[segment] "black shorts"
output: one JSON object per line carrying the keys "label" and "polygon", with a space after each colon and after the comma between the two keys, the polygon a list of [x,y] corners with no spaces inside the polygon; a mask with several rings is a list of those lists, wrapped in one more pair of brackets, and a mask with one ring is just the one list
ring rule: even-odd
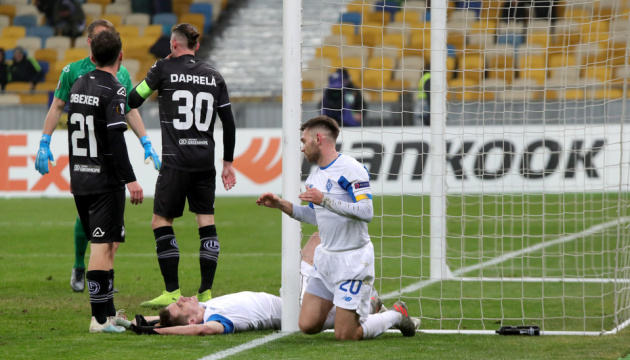
{"label": "black shorts", "polygon": [[182,217],[186,199],[188,199],[189,210],[195,214],[214,215],[214,210],[216,182],[216,170],[200,171],[190,171],[180,170],[163,166],[160,170],[156,185],[154,204],[154,214],[167,218],[175,218]]}
{"label": "black shorts", "polygon": [[102,194],[86,195],[75,195],[74,199],[83,228],[89,240],[95,243],[125,242],[124,216],[125,202],[125,190],[123,189]]}

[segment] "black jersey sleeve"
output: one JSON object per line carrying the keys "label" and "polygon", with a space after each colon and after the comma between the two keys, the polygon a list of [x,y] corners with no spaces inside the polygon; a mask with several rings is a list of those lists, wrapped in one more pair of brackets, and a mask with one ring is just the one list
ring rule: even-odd
{"label": "black jersey sleeve", "polygon": [[160,85],[162,81],[161,76],[165,60],[160,59],[149,70],[144,80],[134,87],[130,93],[128,100],[130,108],[138,108]]}
{"label": "black jersey sleeve", "polygon": [[228,105],[220,106],[217,110],[218,114],[222,122],[223,126],[223,133],[224,153],[223,160],[231,162],[233,161],[233,157],[235,145],[235,123],[232,110],[231,109],[231,104],[226,104]]}
{"label": "black jersey sleeve", "polygon": [[104,105],[105,117],[108,129],[122,129],[123,131],[127,129],[127,125],[125,119],[125,112],[127,100],[125,87],[118,83],[117,86],[112,89],[112,95],[109,99],[109,103]]}

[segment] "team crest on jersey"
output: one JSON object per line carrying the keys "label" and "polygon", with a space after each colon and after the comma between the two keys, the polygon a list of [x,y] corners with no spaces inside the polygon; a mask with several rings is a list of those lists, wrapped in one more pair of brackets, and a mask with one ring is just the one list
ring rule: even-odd
{"label": "team crest on jersey", "polygon": [[123,87],[121,87],[117,92],[118,95],[124,96],[126,97],[127,96],[126,93],[126,89]]}
{"label": "team crest on jersey", "polygon": [[355,189],[359,189],[363,188],[370,187],[369,182],[357,182],[359,183],[355,183],[354,186]]}
{"label": "team crest on jersey", "polygon": [[105,234],[106,233],[99,228],[101,227],[97,227],[94,231],[92,235],[94,237],[103,237]]}
{"label": "team crest on jersey", "polygon": [[64,72],[68,73],[70,69],[70,65],[66,65],[63,69]]}
{"label": "team crest on jersey", "polygon": [[329,178],[326,184],[326,189],[329,193],[333,186],[333,185],[332,181]]}

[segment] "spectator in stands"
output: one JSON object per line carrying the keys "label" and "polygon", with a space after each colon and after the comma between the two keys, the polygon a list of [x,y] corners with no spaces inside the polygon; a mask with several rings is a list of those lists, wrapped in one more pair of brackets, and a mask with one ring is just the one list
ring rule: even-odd
{"label": "spectator in stands", "polygon": [[418,93],[415,105],[413,118],[414,120],[414,125],[423,125],[430,126],[430,81],[431,75],[429,65],[425,69],[424,73],[419,82],[418,87]]}
{"label": "spectator in stands", "polygon": [[2,48],[0,48],[0,88],[3,92],[4,91],[7,83],[8,82],[10,73],[8,64],[6,63],[5,54],[5,50]]}
{"label": "spectator in stands", "polygon": [[531,0],[509,0],[504,3],[499,20],[509,22],[516,21],[527,21],[529,18],[530,9],[531,5]]}
{"label": "spectator in stands", "polygon": [[74,0],[58,0],[54,6],[53,15],[54,26],[57,34],[74,38],[81,36],[85,29],[85,15],[80,4]]}
{"label": "spectator in stands", "polygon": [[43,75],[41,67],[35,58],[29,57],[25,49],[18,45],[13,52],[13,61],[9,68],[10,72],[9,77],[9,82],[28,82],[32,84],[31,90],[35,88],[36,83],[40,81]]}
{"label": "spectator in stands", "polygon": [[36,6],[39,11],[43,13],[46,19],[46,24],[52,27],[55,25],[54,20],[54,9],[56,4],[59,0],[34,0],[33,4]]}
{"label": "spectator in stands", "polygon": [[162,34],[162,36],[153,44],[149,50],[150,53],[154,55],[157,59],[161,59],[167,57],[171,53],[170,46],[170,35]]}
{"label": "spectator in stands", "polygon": [[322,101],[321,114],[328,116],[336,120],[340,126],[361,126],[362,114],[365,109],[361,92],[359,89],[356,89],[345,69],[340,69],[329,76],[329,82]]}

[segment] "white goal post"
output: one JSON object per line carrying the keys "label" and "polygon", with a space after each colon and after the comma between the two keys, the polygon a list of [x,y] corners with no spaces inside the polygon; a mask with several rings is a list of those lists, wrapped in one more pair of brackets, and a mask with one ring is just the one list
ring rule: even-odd
{"label": "white goal post", "polygon": [[[284,0],[283,107],[283,197],[296,202],[302,176],[310,171],[299,151],[299,124],[325,110],[336,110],[329,97],[340,96],[347,105],[345,89],[359,89],[365,101],[351,112],[362,116],[359,124],[344,123],[338,144],[340,151],[363,161],[370,173],[376,215],[369,226],[376,253],[377,280],[375,286],[386,303],[404,299],[413,314],[421,317],[423,332],[493,334],[503,325],[539,325],[544,335],[595,335],[615,333],[630,324],[630,132],[627,123],[630,28],[630,0],[566,0],[515,9],[498,0],[470,1],[420,0]],[[296,331],[299,309],[299,243],[294,239],[309,237],[286,215],[283,219],[283,331]],[[430,76],[430,125],[422,125],[421,82],[427,72]],[[329,80],[329,76],[344,67],[350,81],[340,89]]]}

